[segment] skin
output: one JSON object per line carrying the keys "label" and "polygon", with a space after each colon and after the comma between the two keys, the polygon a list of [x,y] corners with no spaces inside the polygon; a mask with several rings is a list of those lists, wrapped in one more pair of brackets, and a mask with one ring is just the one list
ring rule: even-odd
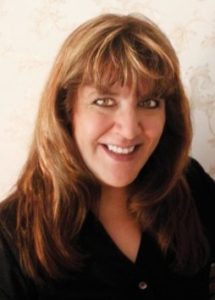
{"label": "skin", "polygon": [[[133,92],[128,85],[124,86],[116,84],[106,90],[102,91],[97,90],[93,85],[87,85],[79,88],[75,105],[73,121],[74,127],[74,135],[80,152],[87,166],[94,174],[103,186],[119,188],[123,188],[129,185],[137,176],[155,149],[158,144],[164,128],[165,122],[165,102],[161,99],[154,99],[145,95],[141,96],[137,96],[134,90]],[[108,150],[107,145],[114,145],[122,148],[117,148],[117,152],[124,151],[122,152],[130,151],[132,146],[135,146],[134,152],[128,154],[116,153]]]}
{"label": "skin", "polygon": [[[138,251],[141,239],[141,230],[140,226],[127,209],[127,186],[133,182],[157,146],[161,137],[165,123],[165,104],[164,100],[154,98],[148,94],[146,89],[139,93],[131,89],[129,85],[123,85],[116,84],[108,88],[98,90],[95,86],[91,85],[81,86],[78,91],[74,107],[73,121],[74,135],[76,142],[83,159],[88,167],[94,174],[101,183],[102,191],[98,209],[97,216],[104,228],[115,244],[127,258],[133,262],[137,259]],[[110,151],[107,145],[112,145]],[[121,152],[131,152],[132,153],[118,153]]]}

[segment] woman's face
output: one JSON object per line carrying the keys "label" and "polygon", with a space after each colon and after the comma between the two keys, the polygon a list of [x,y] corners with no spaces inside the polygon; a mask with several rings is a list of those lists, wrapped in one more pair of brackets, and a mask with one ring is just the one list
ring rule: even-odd
{"label": "woman's face", "polygon": [[155,149],[158,144],[164,128],[165,122],[165,103],[163,99],[157,99],[146,95],[138,96],[127,85],[123,86],[117,84],[99,91],[94,85],[86,85],[79,88],[74,107],[73,121],[74,135],[77,145],[84,161],[91,171],[102,184],[114,187],[124,187],[133,182]]}

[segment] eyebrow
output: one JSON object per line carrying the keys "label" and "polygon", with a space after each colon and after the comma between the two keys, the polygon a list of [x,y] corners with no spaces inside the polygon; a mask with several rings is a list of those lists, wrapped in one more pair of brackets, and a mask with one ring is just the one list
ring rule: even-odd
{"label": "eyebrow", "polygon": [[98,87],[94,87],[94,90],[89,94],[92,95],[96,93],[100,93],[101,94],[114,96],[118,95],[118,92],[117,91],[113,91],[111,88],[111,87],[100,86]]}
{"label": "eyebrow", "polygon": [[[101,86],[103,85],[96,86],[96,84],[93,88],[94,90],[88,95],[92,96],[96,94],[97,93],[104,95],[115,96],[117,96],[119,94],[117,90],[113,90],[112,86]],[[142,93],[139,91],[137,91],[137,97],[140,98],[156,97],[160,98],[161,97],[162,99],[161,95],[156,95],[155,91],[152,89],[148,89],[150,90],[147,90]]]}

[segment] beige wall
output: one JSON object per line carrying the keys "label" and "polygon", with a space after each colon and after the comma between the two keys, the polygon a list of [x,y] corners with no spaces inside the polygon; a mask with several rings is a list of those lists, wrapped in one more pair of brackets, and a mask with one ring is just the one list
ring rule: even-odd
{"label": "beige wall", "polygon": [[99,0],[21,0],[17,1],[9,0],[0,0],[0,129],[0,164],[1,168],[0,183],[0,199],[4,196],[14,182],[26,157],[41,91],[54,58],[61,43],[72,29],[85,20],[100,13],[109,12],[124,13],[139,12],[153,19],[167,33],[176,49],[180,60],[183,79],[191,102],[194,131],[194,138],[192,150],[193,156],[197,158],[211,175],[215,178],[215,0]]}

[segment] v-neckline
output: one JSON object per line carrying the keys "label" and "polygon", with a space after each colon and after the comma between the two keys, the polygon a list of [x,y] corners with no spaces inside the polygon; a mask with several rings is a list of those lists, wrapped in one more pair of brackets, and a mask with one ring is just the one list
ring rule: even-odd
{"label": "v-neckline", "polygon": [[130,264],[134,266],[138,264],[140,256],[141,256],[141,252],[143,236],[143,232],[141,232],[140,241],[138,248],[136,257],[134,261],[127,256],[119,247],[112,238],[100,220],[96,217],[94,213],[90,211],[88,215],[88,218],[93,222],[91,223],[95,226],[97,233],[102,235],[102,239],[103,237],[112,247],[119,256],[125,260]]}

